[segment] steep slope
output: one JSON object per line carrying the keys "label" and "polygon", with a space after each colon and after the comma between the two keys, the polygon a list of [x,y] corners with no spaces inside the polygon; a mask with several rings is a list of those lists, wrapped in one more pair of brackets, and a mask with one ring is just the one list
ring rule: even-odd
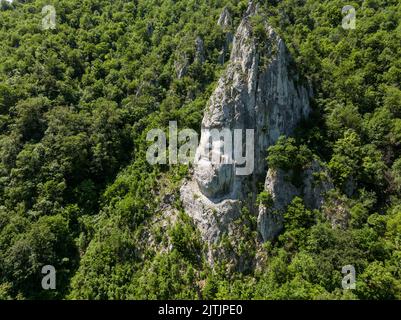
{"label": "steep slope", "polygon": [[[208,132],[213,129],[224,130],[251,129],[254,135],[254,151],[248,159],[253,165],[248,163],[254,170],[248,175],[238,175],[237,163],[215,163],[210,157],[202,155],[195,167],[192,179],[185,182],[181,190],[181,197],[186,211],[194,220],[201,232],[202,238],[210,244],[217,243],[222,235],[230,230],[232,222],[239,217],[243,200],[247,200],[249,192],[253,195],[253,202],[257,193],[257,184],[266,176],[266,150],[282,135],[290,135],[302,118],[306,118],[310,112],[310,92],[307,85],[303,84],[293,67],[291,58],[282,40],[259,14],[257,6],[252,1],[235,35],[230,61],[226,69],[208,103],[202,123],[202,135],[198,151],[206,148],[210,141]],[[244,144],[252,142],[242,139],[243,151],[248,147]],[[221,149],[212,151],[224,155]]]}

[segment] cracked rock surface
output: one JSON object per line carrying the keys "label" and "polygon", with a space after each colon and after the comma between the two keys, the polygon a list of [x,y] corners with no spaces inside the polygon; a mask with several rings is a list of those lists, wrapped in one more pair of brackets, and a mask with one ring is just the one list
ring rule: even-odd
{"label": "cracked rock surface", "polygon": [[[217,243],[222,234],[229,231],[232,223],[241,213],[241,206],[250,193],[256,198],[257,190],[256,185],[265,179],[267,171],[265,158],[267,148],[276,142],[280,135],[291,135],[301,119],[308,117],[310,110],[310,91],[292,67],[292,61],[284,42],[267,23],[264,24],[265,40],[261,43],[253,32],[252,17],[257,14],[257,6],[251,2],[234,36],[230,60],[207,105],[202,123],[202,133],[199,149],[205,148],[209,141],[204,132],[211,129],[231,129],[254,130],[254,169],[252,175],[244,176],[236,175],[235,162],[229,164],[223,163],[217,164],[212,162],[210,157],[202,157],[195,166],[192,178],[184,182],[181,188],[181,198],[186,212],[190,215],[201,232],[203,240],[210,244]],[[258,230],[268,230],[275,227],[268,222]],[[223,14],[222,20],[226,19]]]}

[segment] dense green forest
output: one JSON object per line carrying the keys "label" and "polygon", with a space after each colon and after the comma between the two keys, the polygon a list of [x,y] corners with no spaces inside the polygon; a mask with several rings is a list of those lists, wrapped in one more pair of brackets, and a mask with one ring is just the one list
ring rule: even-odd
{"label": "dense green forest", "polygon": [[[167,127],[170,120],[178,121],[180,127],[199,130],[205,106],[229,58],[230,50],[221,53],[228,32],[234,32],[248,5],[247,0],[61,0],[57,1],[23,0],[10,4],[2,0],[0,14],[0,299],[401,299],[401,4],[400,0],[326,1],[306,0],[260,1],[260,6],[269,22],[285,41],[302,75],[311,81],[314,93],[312,118],[301,125],[294,138],[282,138],[269,151],[268,164],[272,167],[300,166],[307,157],[317,157],[326,164],[335,186],[321,211],[306,209],[301,198],[295,198],[285,213],[285,230],[276,241],[259,244],[253,214],[243,210],[244,228],[241,249],[249,257],[262,256],[263,264],[240,272],[221,262],[212,268],[204,259],[205,246],[189,217],[182,210],[178,194],[181,181],[188,173],[188,166],[149,165],[146,160],[146,134],[150,129]],[[151,222],[160,214],[160,204],[167,196],[181,213],[176,223],[162,227]],[[52,264],[57,270],[57,290],[42,290],[41,267]],[[341,267],[354,264],[357,274],[356,290],[343,290]],[[357,12],[356,30],[343,30],[341,9],[348,4],[354,6]],[[41,30],[42,7],[53,4],[57,13],[55,29]],[[232,29],[226,30],[216,24],[224,7],[232,14]],[[344,227],[333,228],[326,219],[327,215],[337,215],[346,222]],[[204,44],[204,61],[196,57],[196,37],[202,37]],[[184,75],[177,72],[177,63],[185,67]]]}

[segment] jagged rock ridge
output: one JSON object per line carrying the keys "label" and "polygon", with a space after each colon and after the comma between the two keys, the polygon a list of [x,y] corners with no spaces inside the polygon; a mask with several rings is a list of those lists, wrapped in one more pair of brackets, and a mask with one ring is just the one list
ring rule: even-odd
{"label": "jagged rock ridge", "polygon": [[[201,232],[202,238],[210,244],[217,243],[222,234],[230,231],[232,221],[239,217],[242,205],[249,193],[256,197],[256,185],[265,178],[267,169],[265,160],[267,148],[276,142],[280,135],[291,135],[301,119],[308,117],[310,110],[310,91],[307,86],[302,84],[296,72],[291,66],[291,58],[283,41],[266,22],[264,26],[267,40],[261,44],[253,32],[252,19],[257,13],[257,6],[251,2],[235,34],[230,60],[226,69],[208,103],[202,123],[203,132],[207,129],[253,129],[255,138],[254,163],[253,175],[247,176],[235,175],[234,164],[215,164],[207,159],[202,159],[195,166],[192,179],[185,181],[181,189],[181,198],[186,212],[191,216]],[[204,148],[209,141],[202,132],[199,148]],[[213,261],[213,254],[208,256]]]}

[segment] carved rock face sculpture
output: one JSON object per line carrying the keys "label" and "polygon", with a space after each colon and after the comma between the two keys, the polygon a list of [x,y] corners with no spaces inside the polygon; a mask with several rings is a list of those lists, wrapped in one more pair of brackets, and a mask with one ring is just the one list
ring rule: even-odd
{"label": "carved rock face sculpture", "polygon": [[[198,150],[212,149],[210,153],[203,153],[194,168],[193,179],[186,181],[181,189],[181,197],[185,209],[199,227],[203,239],[210,243],[216,243],[222,232],[230,231],[230,223],[240,215],[240,203],[245,200],[249,193],[257,194],[256,184],[264,181],[267,173],[266,158],[266,149],[276,142],[280,135],[290,135],[302,119],[308,117],[310,110],[310,92],[307,85],[303,85],[296,71],[292,69],[291,59],[284,43],[266,22],[264,26],[265,38],[262,42],[254,33],[252,19],[257,13],[257,6],[250,2],[246,15],[242,20],[235,35],[230,59],[225,72],[219,80],[218,84],[207,105],[202,123],[202,134]],[[251,175],[237,175],[235,154],[230,154],[218,143],[210,147],[211,141],[208,131],[219,130],[226,143],[226,137],[223,131],[227,130],[233,134],[234,130],[252,130],[254,137],[252,158],[254,169]],[[240,147],[246,151],[246,138],[240,143],[233,141],[233,149]],[[213,157],[228,159],[230,163],[212,161]]]}

